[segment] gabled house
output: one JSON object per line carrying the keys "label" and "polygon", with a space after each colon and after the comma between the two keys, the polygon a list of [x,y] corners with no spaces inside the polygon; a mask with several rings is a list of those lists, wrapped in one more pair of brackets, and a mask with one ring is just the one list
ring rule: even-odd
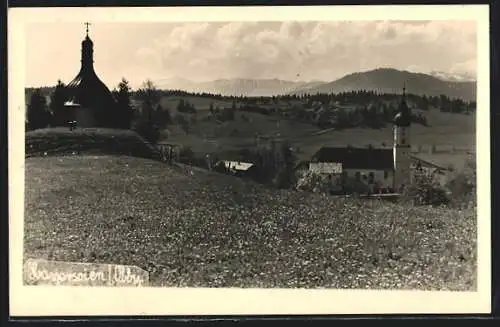
{"label": "gabled house", "polygon": [[320,174],[327,174],[333,186],[343,188],[348,184],[353,184],[368,191],[388,190],[392,192],[401,192],[412,180],[412,162],[415,162],[415,158],[411,157],[410,129],[411,123],[411,112],[406,103],[405,88],[403,88],[403,95],[398,109],[393,120],[393,148],[375,148],[370,146],[366,148],[344,147],[323,147],[313,155],[309,168],[310,172],[315,170]]}
{"label": "gabled house", "polygon": [[425,159],[420,156],[414,155],[410,155],[411,160],[412,160],[411,164],[411,168],[412,172],[421,172],[429,176],[433,176],[442,186],[446,183],[448,179],[448,174],[452,169],[431,161],[432,160]]}
{"label": "gabled house", "polygon": [[230,171],[237,172],[242,171],[246,171],[252,167],[254,163],[243,162],[239,161],[223,160],[218,163],[219,164],[224,164],[225,168],[229,170]]}
{"label": "gabled house", "polygon": [[309,165],[309,170],[314,171],[320,174],[327,174],[332,183],[332,187],[341,187],[349,180],[354,180],[362,183],[373,190],[394,188],[394,177],[395,173],[393,155],[392,149],[365,148],[345,147],[322,147],[319,151],[314,154]]}

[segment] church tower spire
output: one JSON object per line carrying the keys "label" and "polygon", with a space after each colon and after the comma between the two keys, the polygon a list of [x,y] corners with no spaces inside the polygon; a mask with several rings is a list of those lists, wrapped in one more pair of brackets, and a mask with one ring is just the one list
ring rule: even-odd
{"label": "church tower spire", "polygon": [[403,188],[411,182],[411,160],[410,155],[411,149],[410,136],[411,116],[411,112],[406,102],[406,84],[404,84],[401,100],[398,110],[394,118],[394,143],[393,148],[394,170],[394,188],[398,190]]}
{"label": "church tower spire", "polygon": [[93,41],[90,39],[89,34],[89,27],[90,23],[87,22],[85,23],[86,27],[86,36],[84,40],[82,41],[81,52],[81,60],[82,68],[81,66],[82,71],[86,70],[87,71],[93,71]]}

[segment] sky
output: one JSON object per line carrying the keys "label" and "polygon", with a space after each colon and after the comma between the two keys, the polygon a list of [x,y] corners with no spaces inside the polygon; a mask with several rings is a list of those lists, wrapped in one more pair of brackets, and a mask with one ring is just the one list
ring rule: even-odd
{"label": "sky", "polygon": [[[91,23],[89,35],[94,42],[94,67],[99,77],[111,88],[115,87],[124,76],[136,88],[147,79],[160,83],[164,79],[181,78],[196,81],[205,81],[228,78],[271,78],[306,81],[315,80],[332,81],[350,73],[384,67],[420,72],[437,71],[452,74],[467,74],[476,76],[477,53],[476,21],[395,21],[336,21],[306,22],[300,21],[260,22],[118,23]],[[83,23],[64,22],[32,23],[26,27],[26,86],[55,85],[58,79],[68,84],[77,74],[80,67],[81,42],[85,36],[85,27]]]}

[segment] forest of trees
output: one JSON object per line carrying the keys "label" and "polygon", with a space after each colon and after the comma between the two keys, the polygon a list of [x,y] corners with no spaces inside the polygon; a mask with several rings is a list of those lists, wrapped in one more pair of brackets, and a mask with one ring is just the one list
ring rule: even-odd
{"label": "forest of trees", "polygon": [[[358,105],[367,105],[373,102],[379,101],[384,102],[398,100],[402,96],[399,94],[393,94],[379,93],[372,91],[358,91],[346,92],[335,94],[327,94],[323,93],[296,95],[280,95],[269,97],[226,96],[218,94],[188,92],[180,90],[158,90],[160,96],[185,96],[207,98],[217,100],[235,101],[246,104],[272,104],[282,101],[287,102],[292,101],[309,102],[313,102],[317,101],[323,103],[337,102]],[[459,113],[465,113],[474,111],[476,107],[476,101],[467,101],[457,98],[451,98],[445,95],[433,96],[407,94],[408,102],[413,103],[416,108],[423,110],[427,110],[434,108],[444,112]]]}
{"label": "forest of trees", "polygon": [[[234,120],[236,110],[252,112],[268,115],[285,117],[317,125],[322,128],[334,127],[341,129],[357,127],[380,128],[391,122],[402,96],[398,94],[380,94],[370,91],[355,91],[336,94],[288,95],[265,97],[224,96],[205,93],[191,93],[179,90],[160,90],[149,79],[137,90],[132,90],[127,80],[123,79],[112,92],[116,105],[110,119],[116,128],[133,128],[150,141],[157,140],[161,131],[168,125],[174,123],[180,125],[185,132],[189,134],[194,117],[189,118],[181,114],[196,114],[197,108],[186,99],[181,99],[175,109],[180,113],[173,118],[169,108],[163,108],[160,101],[162,97],[174,96],[197,97],[233,102],[231,106],[220,108],[212,103],[209,109],[211,116],[218,122]],[[64,104],[67,99],[65,85],[60,80],[54,88],[26,89],[29,96],[27,107],[27,126],[28,130],[52,126],[66,125]],[[470,114],[476,110],[476,102],[450,98],[446,96],[422,96],[407,93],[407,102],[409,106],[420,110],[413,114],[413,122],[428,125],[424,111],[433,110],[458,114]],[[139,105],[131,105],[131,98]]]}
{"label": "forest of trees", "polygon": [[[66,86],[60,79],[54,88],[38,88],[30,90],[26,113],[26,126],[27,130],[31,130],[49,127],[68,126],[70,118],[68,114],[68,108],[65,107],[65,103],[71,99]],[[105,114],[101,113],[97,113],[103,126],[116,128],[129,129],[133,120],[134,112],[130,100],[131,89],[127,80],[123,79],[118,85],[118,89],[112,90],[113,106]],[[47,92],[51,90],[50,94],[47,98]]]}

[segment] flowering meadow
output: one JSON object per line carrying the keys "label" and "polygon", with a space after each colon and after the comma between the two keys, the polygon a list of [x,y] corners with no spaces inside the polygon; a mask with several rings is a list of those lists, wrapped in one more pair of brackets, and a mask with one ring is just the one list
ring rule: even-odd
{"label": "flowering meadow", "polygon": [[25,193],[24,258],[40,258],[52,260],[135,265],[148,271],[153,286],[185,287],[354,288],[449,290],[474,290],[476,286],[476,211],[474,207],[464,210],[407,205],[377,201],[325,196],[303,192],[269,189],[261,185],[229,176],[184,166],[171,166],[152,160],[122,156],[68,156],[27,157],[25,164]]}

